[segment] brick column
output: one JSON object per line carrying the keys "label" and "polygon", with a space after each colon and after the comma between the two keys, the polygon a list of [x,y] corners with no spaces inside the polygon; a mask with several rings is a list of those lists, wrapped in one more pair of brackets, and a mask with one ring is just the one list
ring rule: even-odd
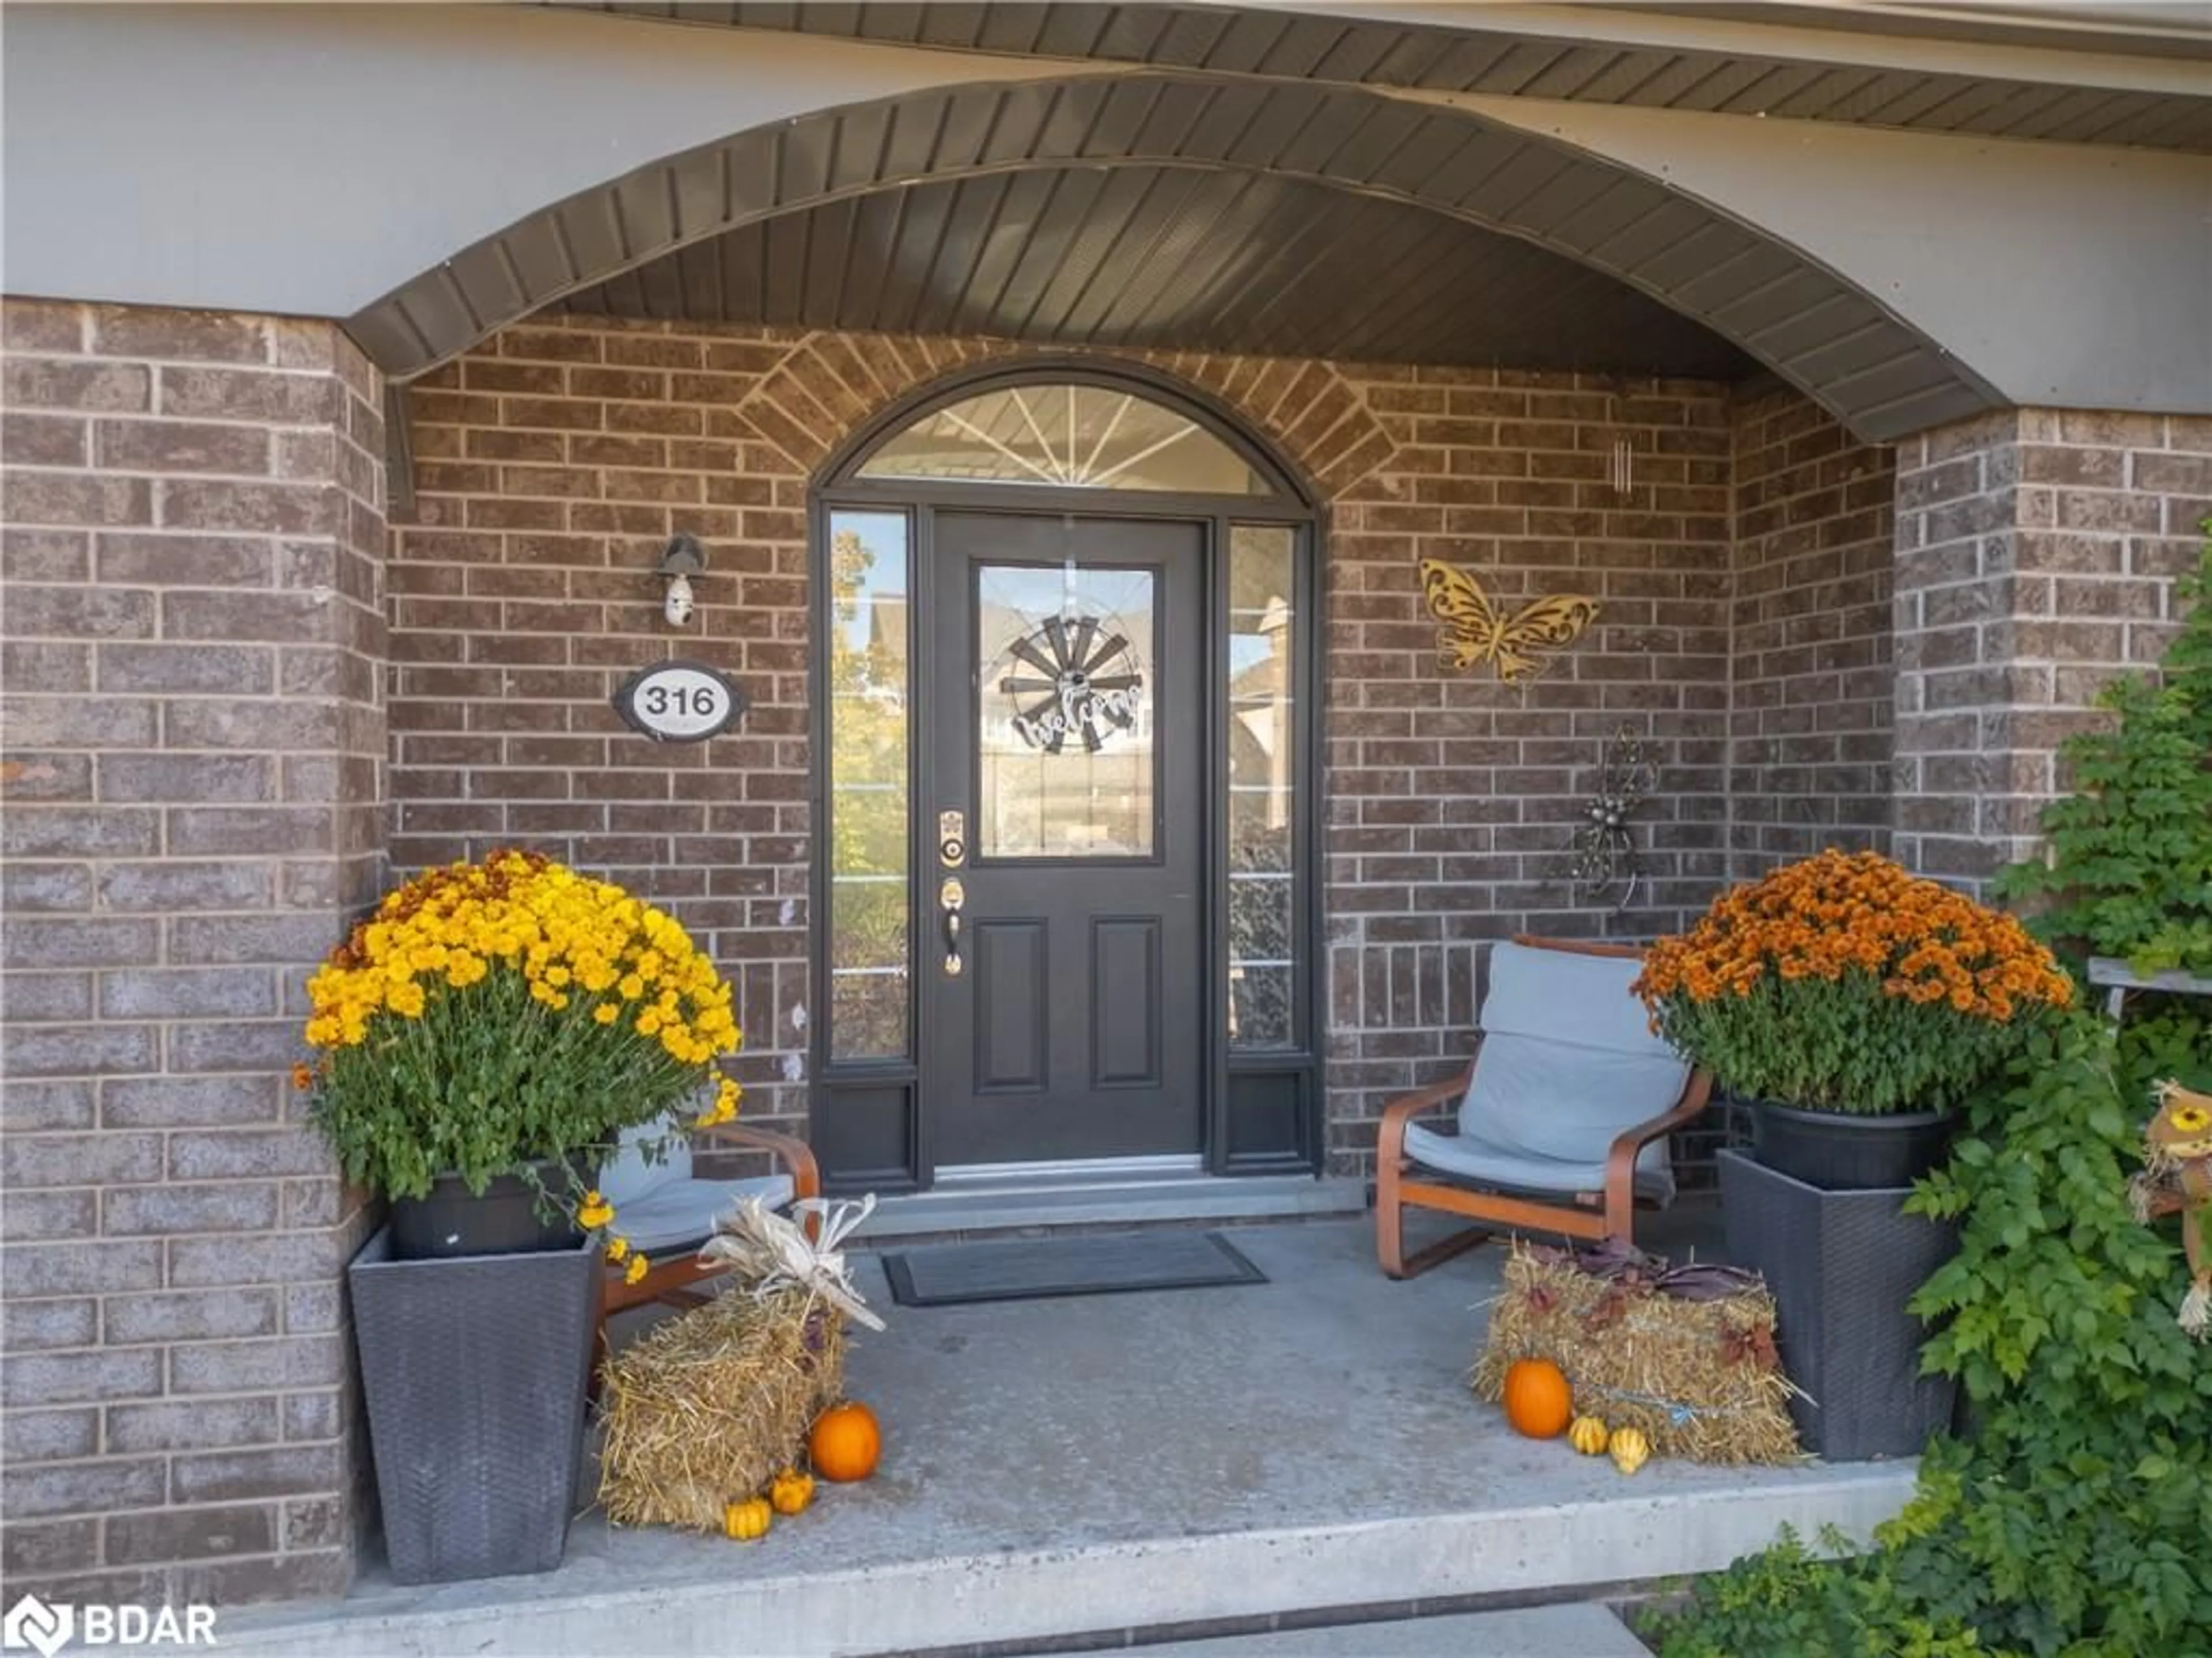
{"label": "brick column", "polygon": [[338,1593],[350,1575],[356,1451],[341,1272],[365,1224],[289,1090],[307,974],[381,883],[383,451],[379,376],[329,323],[11,301],[4,305],[5,748],[0,785],[4,922],[4,1387],[0,1392],[7,1596],[33,1588],[67,1600],[207,1601]]}
{"label": "brick column", "polygon": [[1898,449],[1895,621],[1897,683],[1896,852],[1918,872],[1972,885],[2033,848],[2039,810],[2064,786],[2056,753],[2064,737],[2100,718],[2092,704],[2098,689],[2124,670],[2155,664],[2172,632],[2174,576],[2194,565],[2212,501],[2212,419],[2150,414],[2012,410],[1976,418],[1908,438]]}
{"label": "brick column", "polygon": [[1774,866],[1831,847],[1887,850],[1890,829],[1893,671],[1891,662],[1893,456],[1887,448],[1858,443],[1834,416],[1795,392],[1777,392],[1738,404],[1733,411],[1733,486],[1735,518],[1729,789],[1731,878],[1756,878]]}

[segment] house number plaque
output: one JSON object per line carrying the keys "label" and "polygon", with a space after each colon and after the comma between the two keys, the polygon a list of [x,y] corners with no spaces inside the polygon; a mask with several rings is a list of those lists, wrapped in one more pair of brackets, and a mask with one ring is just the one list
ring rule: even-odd
{"label": "house number plaque", "polygon": [[696,662],[670,661],[638,670],[625,679],[611,698],[616,710],[630,727],[659,742],[696,742],[714,737],[735,725],[746,709],[744,695],[720,671]]}

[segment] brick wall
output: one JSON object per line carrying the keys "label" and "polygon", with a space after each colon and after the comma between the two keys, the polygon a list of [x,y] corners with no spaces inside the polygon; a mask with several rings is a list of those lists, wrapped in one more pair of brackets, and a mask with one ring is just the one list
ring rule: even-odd
{"label": "brick wall", "polygon": [[[1327,868],[1332,1162],[1341,1169],[1370,1168],[1376,1118],[1386,1101],[1464,1060],[1476,999],[1477,943],[1515,932],[1636,938],[1680,926],[1723,878],[1729,575],[1728,408],[1722,388],[1688,382],[1615,390],[1570,376],[1425,368],[1364,371],[1364,392],[1397,446],[1388,461],[1334,505],[1328,556]],[[1569,591],[1590,594],[1604,607],[1587,635],[1525,689],[1505,686],[1487,669],[1463,677],[1442,669],[1418,589],[1417,562],[1433,556],[1472,568],[1504,604]],[[1646,882],[1628,914],[1574,904],[1565,879],[1574,828],[1598,781],[1601,744],[1623,724],[1650,742],[1659,783],[1636,829]],[[1633,447],[1633,486],[1625,496],[1607,479],[1616,439]]]}
{"label": "brick wall", "polygon": [[[542,846],[669,901],[739,980],[757,1118],[804,1118],[807,931],[806,489],[830,447],[890,399],[1009,346],[568,319],[514,328],[412,392],[417,502],[385,570],[376,376],[340,335],[321,324],[12,301],[6,307],[4,902],[4,1388],[5,1575],[74,1599],[241,1599],[335,1592],[349,1576],[360,1461],[339,1287],[368,1218],[337,1182],[287,1090],[307,970],[395,865],[409,868],[514,840]],[[1181,355],[1147,356],[1279,446],[1324,502],[1326,847],[1332,1163],[1362,1167],[1377,1105],[1464,1053],[1479,941],[1516,929],[1633,937],[1680,925],[1722,880],[1829,841],[1880,843],[1888,720],[1883,631],[1891,464],[1789,394],[1732,403],[1722,386]],[[1895,454],[1896,849],[1909,863],[1970,879],[2021,838],[2098,683],[2158,653],[2212,489],[2212,422],[2019,410],[1915,438]],[[1582,591],[1605,607],[1588,635],[1525,689],[1441,668],[1415,571],[1427,556],[1473,568],[1502,603]],[[1624,722],[1656,746],[1661,787],[1641,819],[1648,884],[1623,917],[1568,902],[1567,849],[1604,738]],[[757,700],[741,734],[666,748],[623,734],[605,700],[622,671],[678,650],[724,662]],[[680,635],[660,624],[654,558],[676,528],[708,544],[700,619]],[[1629,492],[1609,481],[1620,440],[1635,453]]]}
{"label": "brick wall", "polygon": [[1891,615],[1895,464],[1892,450],[1858,443],[1832,416],[1796,392],[1775,392],[1745,401],[1734,416],[1735,578],[1729,793],[1730,877],[1743,879],[1831,846],[1887,850],[1893,733]]}
{"label": "brick wall", "polygon": [[[1186,354],[1144,359],[1223,403],[1279,447],[1328,502],[1328,859],[1333,1114],[1341,1162],[1357,1163],[1379,1102],[1462,1050],[1472,1001],[1474,941],[1517,929],[1633,934],[1676,924],[1722,876],[1726,744],[1730,417],[1723,388],[1698,383],[1608,386],[1572,377],[1247,360]],[[666,900],[738,978],[754,1115],[793,1120],[804,1112],[807,926],[806,506],[809,476],[872,410],[957,367],[1013,350],[998,343],[852,337],[570,319],[509,329],[411,391],[417,518],[395,537],[392,858],[407,867],[520,839],[605,872]],[[1415,569],[1430,555],[1470,565],[1503,602],[1584,591],[1605,605],[1589,635],[1527,689],[1440,668]],[[1564,878],[1571,830],[1606,736],[1623,722],[1656,743],[1662,787],[1644,814],[1650,882],[1636,911],[1617,920],[1569,904]],[[624,734],[605,702],[622,671],[681,650],[727,666],[755,700],[742,735],[677,749]],[[680,636],[660,623],[654,560],[672,530],[698,534],[709,551],[698,619]],[[1636,447],[1635,488],[1624,496],[1606,480],[1616,436]]]}
{"label": "brick wall", "polygon": [[1899,739],[1894,784],[1898,855],[1916,870],[1972,884],[2033,849],[2039,808],[2063,787],[2056,753],[2064,737],[2100,718],[2092,706],[2097,689],[2123,670],[2154,664],[2172,635],[2173,576],[2194,565],[2212,501],[2212,419],[2145,414],[2012,410],[1917,435],[1899,447],[1895,617]]}
{"label": "brick wall", "polygon": [[33,1584],[69,1600],[219,1600],[337,1592],[349,1577],[355,1439],[339,1274],[364,1222],[289,1092],[306,973],[380,882],[381,434],[376,374],[330,324],[9,301],[4,307],[4,760],[0,760],[4,1093],[4,1389],[0,1394],[5,1596]]}

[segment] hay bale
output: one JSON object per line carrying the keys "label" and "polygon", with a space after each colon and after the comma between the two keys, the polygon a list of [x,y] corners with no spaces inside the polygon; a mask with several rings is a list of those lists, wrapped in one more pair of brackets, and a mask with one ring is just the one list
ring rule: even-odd
{"label": "hay bale", "polygon": [[842,1394],[845,1348],[843,1318],[818,1297],[791,1288],[759,1298],[737,1289],[658,1326],[605,1363],[602,1371],[605,1436],[599,1498],[611,1524],[664,1524],[711,1532],[720,1529],[725,1503],[757,1494],[776,1472],[796,1462],[814,1417]]}
{"label": "hay bale", "polygon": [[1773,1339],[1776,1309],[1771,1295],[1754,1276],[1714,1268],[1680,1268],[1617,1246],[1585,1253],[1528,1246],[1516,1240],[1505,1269],[1504,1292],[1492,1305],[1488,1333],[1470,1381],[1478,1397],[1497,1401],[1510,1363],[1524,1357],[1548,1357],[1567,1376],[1577,1414],[1598,1415],[1611,1427],[1632,1425],[1644,1431],[1656,1455],[1720,1464],[1786,1463],[1803,1460],[1786,1405],[1795,1389],[1781,1369]]}

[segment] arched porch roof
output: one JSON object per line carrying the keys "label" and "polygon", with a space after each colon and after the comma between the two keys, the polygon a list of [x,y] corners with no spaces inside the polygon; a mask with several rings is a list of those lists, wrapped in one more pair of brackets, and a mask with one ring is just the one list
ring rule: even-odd
{"label": "arched porch roof", "polygon": [[784,214],[905,187],[1041,168],[1192,167],[1321,186],[1346,196],[1400,202],[1480,231],[1498,232],[1610,276],[1711,331],[1819,399],[1868,437],[1892,436],[2002,404],[2002,396],[1966,366],[1840,276],[1774,236],[1620,163],[1467,113],[1342,87],[1147,75],[966,85],[826,110],[665,158],[548,206],[452,257],[363,309],[348,325],[389,373],[410,375],[456,354],[503,325],[684,246]]}

